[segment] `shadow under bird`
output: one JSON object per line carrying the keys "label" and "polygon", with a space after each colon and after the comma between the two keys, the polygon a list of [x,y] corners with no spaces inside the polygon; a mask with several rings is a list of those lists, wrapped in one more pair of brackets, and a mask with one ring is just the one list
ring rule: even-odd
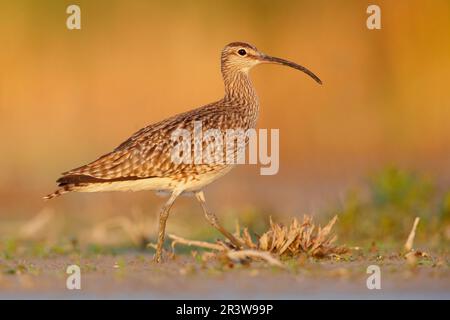
{"label": "shadow under bird", "polygon": [[182,113],[143,128],[137,132],[111,152],[86,165],[65,172],[57,181],[59,189],[44,198],[50,199],[69,192],[129,191],[151,190],[170,194],[169,199],[162,208],[159,215],[158,241],[154,261],[160,262],[165,234],[165,228],[170,209],[177,197],[184,193],[193,193],[200,203],[208,222],[229,239],[236,248],[241,248],[242,244],[230,233],[222,227],[214,213],[207,209],[203,188],[232,169],[234,165],[223,163],[176,163],[172,161],[171,154],[176,142],[170,138],[175,129],[185,129],[193,132],[194,122],[201,121],[203,131],[210,129],[218,129],[224,132],[228,129],[240,129],[247,130],[255,127],[259,111],[259,102],[254,88],[249,77],[249,70],[256,65],[266,63],[284,65],[304,72],[321,85],[321,80],[313,73],[306,68],[293,62],[266,55],[248,43],[235,42],[228,44],[221,52],[221,69],[225,86],[225,94],[222,99],[193,110]]}

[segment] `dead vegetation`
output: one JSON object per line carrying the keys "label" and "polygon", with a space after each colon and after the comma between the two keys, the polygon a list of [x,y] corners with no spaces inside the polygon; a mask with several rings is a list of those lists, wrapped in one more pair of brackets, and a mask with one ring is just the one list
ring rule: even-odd
{"label": "dead vegetation", "polygon": [[252,237],[246,227],[242,231],[238,223],[236,226],[235,236],[244,246],[244,250],[235,250],[228,242],[224,242],[219,240],[215,243],[185,239],[175,235],[168,235],[172,242],[173,252],[176,245],[180,244],[199,247],[211,250],[219,255],[234,261],[263,260],[274,266],[283,266],[279,259],[284,258],[291,258],[303,255],[316,258],[325,258],[333,256],[345,254],[350,250],[344,246],[333,245],[337,238],[331,231],[337,220],[337,216],[330,220],[325,227],[316,226],[310,216],[305,215],[301,222],[296,218],[292,219],[291,223],[287,226],[274,222],[270,217],[270,225],[268,230],[259,236]]}
{"label": "dead vegetation", "polygon": [[147,233],[154,225],[155,221],[147,216],[140,210],[134,207],[131,213],[131,217],[127,216],[118,216],[110,218],[96,225],[95,226],[89,236],[93,241],[101,243],[107,243],[110,238],[112,232],[122,231],[131,241],[136,247],[146,247],[149,241]]}
{"label": "dead vegetation", "polygon": [[412,228],[406,242],[405,241],[404,250],[404,257],[406,260],[409,266],[414,267],[416,267],[420,258],[430,258],[429,254],[425,252],[418,250],[414,249],[414,242],[416,234],[416,230],[419,223],[420,219],[419,217],[416,217],[413,224]]}

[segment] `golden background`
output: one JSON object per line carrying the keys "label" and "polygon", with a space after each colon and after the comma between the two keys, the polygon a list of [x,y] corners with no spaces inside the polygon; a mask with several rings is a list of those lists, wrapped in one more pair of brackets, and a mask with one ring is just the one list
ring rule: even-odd
{"label": "golden background", "polygon": [[[94,213],[100,216],[129,210],[131,205],[155,215],[161,201],[148,193],[126,194],[72,194],[48,203],[41,201],[42,196],[53,191],[59,173],[90,161],[109,151],[140,128],[169,116],[220,99],[223,93],[219,62],[220,50],[233,40],[249,42],[268,54],[292,60],[309,68],[323,80],[324,86],[319,86],[304,74],[278,66],[260,66],[252,70],[252,78],[260,98],[261,108],[259,128],[280,128],[280,173],[276,176],[260,176],[258,166],[242,166],[206,190],[213,210],[251,206],[301,213],[317,211],[332,199],[339,201],[347,187],[363,182],[368,173],[391,164],[425,172],[437,180],[440,185],[448,187],[450,179],[450,1],[328,1],[75,1],[81,8],[81,30],[67,30],[65,10],[73,1],[0,1],[0,135],[2,139],[0,163],[0,214],[26,216],[49,206],[77,215]],[[372,3],[380,5],[382,12],[382,30],[366,29],[366,7]],[[201,212],[193,200],[180,200],[182,204],[191,206]]]}

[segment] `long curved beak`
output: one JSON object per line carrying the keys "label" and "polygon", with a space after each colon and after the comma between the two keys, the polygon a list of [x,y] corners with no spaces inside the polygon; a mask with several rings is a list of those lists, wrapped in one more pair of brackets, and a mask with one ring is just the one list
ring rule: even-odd
{"label": "long curved beak", "polygon": [[301,71],[305,73],[315,80],[317,83],[322,84],[322,82],[319,77],[318,77],[312,72],[308,69],[302,66],[290,61],[283,59],[266,55],[262,55],[259,59],[262,63],[270,63],[284,65]]}

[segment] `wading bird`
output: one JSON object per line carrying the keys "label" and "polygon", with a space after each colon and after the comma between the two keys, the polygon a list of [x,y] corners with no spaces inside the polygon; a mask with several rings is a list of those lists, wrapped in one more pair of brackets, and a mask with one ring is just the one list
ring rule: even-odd
{"label": "wading bird", "polygon": [[131,191],[148,190],[169,193],[169,199],[162,208],[159,215],[158,241],[154,261],[160,263],[165,234],[165,228],[170,209],[177,197],[184,193],[193,193],[201,205],[207,220],[239,249],[242,245],[234,236],[222,227],[214,213],[207,209],[203,188],[232,169],[233,165],[221,163],[173,163],[171,153],[175,143],[171,138],[171,134],[178,129],[193,130],[193,123],[199,120],[202,124],[202,130],[217,129],[224,131],[228,129],[244,129],[255,128],[259,110],[258,98],[249,77],[249,70],[256,65],[266,63],[283,65],[302,71],[321,84],[321,80],[313,73],[301,65],[279,58],[266,55],[248,43],[235,42],[228,44],[221,52],[221,68],[225,89],[225,96],[220,100],[190,111],[182,113],[148,126],[137,132],[111,152],[84,166],[65,172],[57,181],[59,189],[44,198],[50,199],[69,192]]}

